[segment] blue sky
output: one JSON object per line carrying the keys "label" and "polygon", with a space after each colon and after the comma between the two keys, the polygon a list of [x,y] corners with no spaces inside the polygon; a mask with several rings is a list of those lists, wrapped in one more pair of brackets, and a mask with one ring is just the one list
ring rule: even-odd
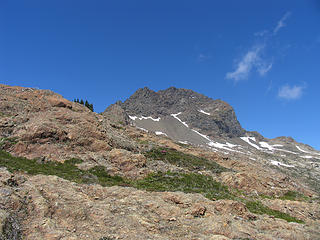
{"label": "blue sky", "polygon": [[240,122],[245,129],[258,131],[268,138],[279,136],[292,136],[298,141],[303,142],[320,149],[319,99],[320,81],[320,2],[316,0],[270,0],[266,1],[246,0],[232,0],[216,1],[207,0],[191,1],[187,0],[167,1],[133,0],[88,1],[55,0],[49,1],[37,0],[1,0],[0,5],[0,83],[6,84],[50,89],[71,100],[75,98],[85,98],[93,103],[97,112],[101,112],[109,105],[118,100],[125,100],[138,88],[147,86],[155,91],[173,86],[190,89],[206,95],[214,99],[220,98],[233,106]]}

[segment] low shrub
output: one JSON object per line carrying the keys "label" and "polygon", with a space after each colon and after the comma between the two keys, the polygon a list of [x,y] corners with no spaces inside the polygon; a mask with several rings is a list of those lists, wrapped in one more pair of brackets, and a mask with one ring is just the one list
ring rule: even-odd
{"label": "low shrub", "polygon": [[191,171],[194,170],[209,170],[214,173],[220,173],[225,171],[229,171],[230,170],[223,167],[217,163],[213,161],[211,161],[205,158],[199,157],[192,155],[183,153],[174,149],[168,148],[155,148],[145,153],[145,156],[150,159],[163,161],[177,166],[184,167]]}

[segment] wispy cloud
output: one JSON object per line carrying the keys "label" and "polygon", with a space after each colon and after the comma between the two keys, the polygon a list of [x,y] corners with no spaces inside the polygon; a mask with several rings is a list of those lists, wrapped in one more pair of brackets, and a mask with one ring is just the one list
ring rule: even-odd
{"label": "wispy cloud", "polygon": [[298,86],[296,85],[292,86],[292,87],[287,84],[281,87],[278,92],[278,97],[283,99],[290,100],[295,100],[300,98],[303,94],[303,92],[306,87],[305,85]]}
{"label": "wispy cloud", "polygon": [[201,53],[197,56],[197,61],[201,62],[211,59],[211,56],[207,54]]}
{"label": "wispy cloud", "polygon": [[292,12],[287,12],[278,22],[276,27],[274,28],[273,33],[274,35],[277,34],[280,29],[286,26],[286,23],[285,22],[288,17],[290,17],[291,13]]}
{"label": "wispy cloud", "polygon": [[226,77],[227,79],[231,79],[235,81],[236,82],[247,79],[252,71],[257,71],[261,77],[262,76],[263,76],[272,69],[272,62],[268,62],[262,58],[262,54],[263,50],[265,47],[265,45],[258,45],[260,46],[255,46],[248,51],[245,55],[237,64],[235,71],[226,73]]}
{"label": "wispy cloud", "polygon": [[268,34],[270,32],[267,30],[264,30],[254,33],[254,36],[258,37],[262,37]]}
{"label": "wispy cloud", "polygon": [[258,38],[257,39],[258,44],[253,45],[244,55],[240,60],[236,61],[236,65],[235,70],[226,74],[226,79],[231,79],[237,82],[241,80],[247,80],[251,72],[257,72],[261,76],[265,75],[272,69],[273,65],[273,60],[267,59],[265,58],[265,54],[262,54],[267,50],[268,44],[275,35],[279,32],[281,28],[286,26],[285,20],[291,15],[291,12],[287,12],[278,22],[276,26],[273,30],[265,30],[257,32],[253,35]]}

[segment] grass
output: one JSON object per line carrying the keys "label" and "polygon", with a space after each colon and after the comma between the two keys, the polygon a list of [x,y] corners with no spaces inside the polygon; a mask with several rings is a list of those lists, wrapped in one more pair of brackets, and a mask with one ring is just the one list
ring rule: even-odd
{"label": "grass", "polygon": [[159,173],[154,173],[141,180],[136,181],[134,184],[135,188],[151,191],[181,191],[187,193],[199,193],[210,199],[233,199],[234,197],[229,191],[227,187],[216,181],[212,177],[199,174],[191,173],[181,173],[165,172],[167,173],[157,172]]}
{"label": "grass", "polygon": [[146,140],[138,140],[138,142],[137,140],[138,144],[145,145],[153,144],[153,142]]}
{"label": "grass", "polygon": [[308,197],[298,192],[294,191],[289,191],[287,192],[282,196],[278,199],[285,200],[289,200],[293,201],[300,200],[308,200]]}
{"label": "grass", "polygon": [[96,176],[98,180],[97,183],[98,183],[103,186],[112,186],[116,185],[123,186],[130,186],[130,180],[125,179],[119,176],[112,176],[108,174],[103,166],[96,166],[96,167],[89,169],[88,172],[94,176]]}
{"label": "grass", "polygon": [[[44,175],[54,175],[74,182],[87,184],[94,183],[104,186],[112,186],[116,185],[125,186],[129,186],[150,191],[181,191],[187,193],[199,193],[210,199],[230,199],[240,201],[245,203],[250,212],[258,214],[266,214],[292,222],[303,223],[302,221],[282,212],[271,209],[265,206],[260,201],[249,201],[238,197],[233,193],[231,193],[227,187],[216,181],[212,177],[194,173],[185,173],[161,172],[150,174],[142,180],[131,180],[123,178],[119,176],[112,176],[107,173],[104,167],[98,166],[88,170],[81,170],[75,165],[82,162],[82,160],[74,158],[68,160],[63,163],[55,162],[48,162],[40,163],[34,159],[28,159],[21,157],[15,157],[4,151],[0,150],[0,167],[6,167],[10,172],[14,172],[18,171],[27,173],[31,175],[43,174]],[[288,196],[292,196],[291,192]]]}
{"label": "grass", "polygon": [[191,155],[180,152],[174,149],[168,148],[155,148],[145,153],[145,156],[150,159],[154,160],[158,160],[172,164],[180,167],[184,167],[191,171],[196,170],[209,170],[214,173],[220,173],[225,171],[229,171],[229,170],[221,166],[215,162],[204,158]]}
{"label": "grass", "polygon": [[68,160],[63,163],[50,161],[49,162],[41,163],[34,159],[28,159],[21,157],[15,157],[4,151],[0,151],[0,167],[6,167],[10,172],[21,171],[33,175],[41,174],[46,175],[54,175],[74,182],[81,183],[97,183],[105,186],[120,185],[121,182],[125,183],[125,180],[118,176],[112,176],[108,174],[104,171],[105,175],[102,175],[102,167],[98,167],[88,170],[81,170],[74,165],[83,161],[75,158]]}
{"label": "grass", "polygon": [[286,193],[279,197],[264,195],[265,194],[260,194],[259,196],[264,199],[273,199],[271,200],[278,199],[282,200],[299,201],[306,201],[310,199],[306,196],[298,192],[289,190]]}
{"label": "grass", "polygon": [[257,201],[247,201],[246,204],[246,206],[250,212],[257,214],[261,214],[259,215],[265,214],[278,218],[286,220],[287,222],[291,222],[304,223],[303,221],[291,216],[288,214],[275,210],[272,209],[262,204],[261,202]]}

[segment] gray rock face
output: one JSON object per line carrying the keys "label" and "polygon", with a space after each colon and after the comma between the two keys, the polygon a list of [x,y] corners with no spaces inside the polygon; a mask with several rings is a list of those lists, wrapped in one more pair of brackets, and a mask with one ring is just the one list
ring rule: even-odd
{"label": "gray rock face", "polygon": [[127,114],[121,106],[121,102],[119,101],[114,104],[110,105],[102,114],[104,116],[108,119],[113,123],[127,124],[131,121],[130,120]]}
{"label": "gray rock face", "polygon": [[136,91],[131,97],[121,104],[121,107],[131,116],[144,116],[161,117],[179,113],[179,119],[187,123],[191,128],[200,130],[204,134],[211,136],[239,137],[244,135],[245,131],[241,126],[237,119],[233,108],[225,102],[221,100],[214,100],[201,94],[195,92],[191,90],[184,89],[180,89],[173,87],[156,92],[145,87]]}

